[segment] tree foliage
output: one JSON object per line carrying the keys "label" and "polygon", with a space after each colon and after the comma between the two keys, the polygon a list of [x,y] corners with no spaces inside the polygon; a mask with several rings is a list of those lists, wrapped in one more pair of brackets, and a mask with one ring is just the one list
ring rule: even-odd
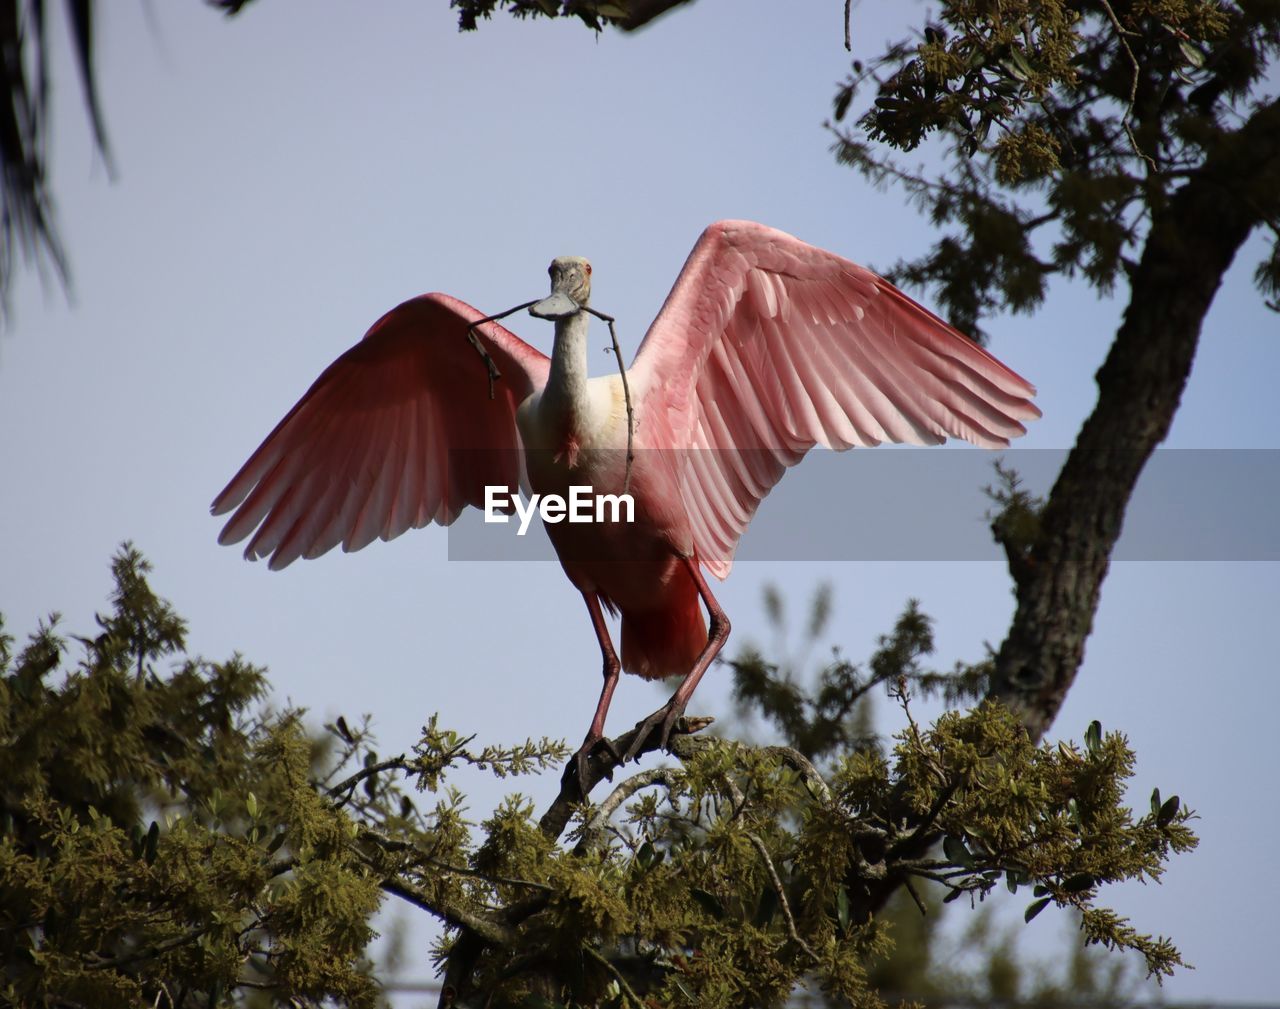
{"label": "tree foliage", "polygon": [[782,598],[772,586],[765,590],[766,617],[776,639],[772,652],[779,660],[771,663],[755,644],[747,643],[729,664],[733,675],[733,694],[741,717],[761,716],[771,724],[784,743],[820,766],[850,751],[879,745],[865,704],[879,687],[941,696],[950,704],[980,699],[988,685],[990,661],[958,666],[948,674],[926,669],[921,660],[933,652],[932,622],[911,599],[890,634],[883,636],[865,668],[836,650],[831,661],[822,665],[813,687],[803,682],[814,646],[821,640],[832,609],[830,585],[820,585],[813,598],[799,654],[788,654],[784,641],[788,629]]}
{"label": "tree foliage", "polygon": [[[680,735],[673,747],[680,763],[629,774],[598,804],[580,804],[571,782],[539,819],[528,799],[512,794],[480,824],[469,823],[449,775],[465,763],[505,776],[538,772],[565,758],[566,746],[548,741],[482,748],[431,720],[412,753],[381,757],[368,726],[337,719],[321,744],[307,737],[298,711],[265,708],[263,672],[237,656],[218,664],[185,654],[185,623],[148,587],[146,561],[127,544],[112,562],[116,588],[95,637],[62,638],[43,625],[16,656],[8,636],[0,644],[0,942],[6,999],[27,1006],[211,1006],[258,1003],[373,1005],[378,995],[367,953],[373,912],[388,893],[439,919],[449,930],[437,953],[453,1005],[725,1006],[780,1004],[797,985],[812,984],[861,1007],[881,1004],[868,972],[894,941],[867,896],[886,881],[941,884],[949,900],[979,901],[1006,889],[1022,895],[1029,919],[1051,904],[1080,911],[1084,941],[1139,951],[1152,974],[1166,975],[1181,959],[1168,939],[1146,936],[1097,902],[1106,883],[1159,877],[1170,854],[1193,847],[1189,809],[1175,796],[1135,815],[1121,800],[1134,760],[1123,736],[1091,726],[1081,744],[1035,745],[1005,707],[990,703],[907,728],[887,754],[868,747],[835,753],[821,770],[797,749]],[[898,697],[907,712],[911,654],[879,660],[899,664]],[[921,837],[945,837],[941,851],[919,854]]]}
{"label": "tree foliage", "polygon": [[[381,891],[349,851],[351,824],[311,785],[315,749],[293,712],[270,714],[262,709],[263,673],[238,657],[214,664],[184,654],[185,624],[148,587],[146,561],[127,545],[112,563],[116,589],[96,636],[67,639],[56,634],[56,622],[42,627],[15,657],[10,637],[0,637],[0,943],[4,960],[4,1000],[13,1005],[54,1006],[214,1005],[267,977],[280,992],[314,1000],[330,994],[352,1005],[373,1005],[376,989],[361,961]],[[166,655],[176,663],[170,671],[156,668]],[[83,655],[68,668],[68,654],[74,647]]]}
{"label": "tree foliage", "polygon": [[[960,664],[950,673],[935,672],[925,664],[933,651],[933,623],[912,599],[865,665],[851,661],[837,648],[819,662],[833,608],[832,587],[822,584],[814,593],[797,642],[785,602],[774,586],[766,586],[764,600],[772,661],[749,639],[729,663],[738,715],[747,721],[762,716],[786,746],[794,748],[826,772],[855,750],[883,756],[886,740],[874,730],[873,706],[884,687],[901,699],[905,688],[923,697],[940,697],[949,705],[970,701],[985,693],[992,665],[989,659],[972,666]],[[1098,1005],[1118,1005],[1138,999],[1141,976],[1132,958],[1111,957],[1076,941],[1042,961],[1020,949],[1021,929],[998,926],[997,901],[960,911],[947,885],[918,877],[907,891],[897,890],[877,915],[894,939],[891,950],[868,963],[868,981],[887,1000],[970,1002],[1026,1002],[1048,1005],[1067,999]],[[736,724],[729,730],[741,739],[744,725]],[[957,929],[958,914],[969,920]]]}
{"label": "tree foliage", "polygon": [[[933,287],[955,324],[974,333],[982,316],[999,310],[1030,311],[1040,304],[1053,275],[1080,276],[1106,294],[1133,270],[1155,216],[1169,208],[1174,191],[1195,179],[1227,188],[1273,231],[1273,253],[1258,271],[1259,286],[1274,297],[1280,277],[1274,252],[1280,172],[1273,149],[1252,171],[1231,176],[1214,170],[1214,158],[1231,155],[1240,132],[1271,128],[1277,117],[1275,97],[1264,94],[1266,78],[1280,48],[1280,6],[1271,2],[1231,4],[1212,0],[1152,0],[1073,2],[958,0],[943,5],[918,39],[903,40],[856,70],[835,96],[836,120],[846,120],[860,93],[874,91],[873,101],[850,127],[836,127],[838,157],[878,182],[901,185],[943,234],[930,251],[895,266],[890,275],[909,285]],[[886,147],[907,153],[924,147],[942,159],[942,170],[927,171],[886,153]]]}

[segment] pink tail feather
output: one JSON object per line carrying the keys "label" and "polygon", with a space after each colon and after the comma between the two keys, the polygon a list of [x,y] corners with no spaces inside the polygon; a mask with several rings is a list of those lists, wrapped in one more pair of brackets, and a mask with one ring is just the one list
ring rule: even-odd
{"label": "pink tail feather", "polygon": [[691,670],[709,639],[700,607],[697,589],[690,578],[673,579],[671,590],[655,609],[622,611],[622,665],[626,671],[648,679],[683,676]]}

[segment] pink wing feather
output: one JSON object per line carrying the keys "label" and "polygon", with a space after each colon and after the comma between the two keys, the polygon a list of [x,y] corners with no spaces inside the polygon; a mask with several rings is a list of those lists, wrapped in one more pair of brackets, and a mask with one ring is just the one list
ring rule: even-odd
{"label": "pink wing feather", "polygon": [[1035,388],[964,336],[871,271],[772,228],[746,221],[721,221],[703,233],[639,349],[630,373],[638,409],[637,448],[691,450],[682,467],[682,493],[700,560],[720,579],[728,575],[737,544],[758,505],[786,470],[816,444],[838,450],[888,441],[935,445],[955,436],[985,447],[1002,447],[1026,431],[1021,422],[1041,415],[1031,401]]}
{"label": "pink wing feather", "polygon": [[361,341],[331,364],[259,447],[211,505],[215,516],[236,509],[218,538],[224,545],[254,534],[244,553],[249,560],[269,556],[271,569],[280,569],[299,557],[315,558],[341,543],[345,551],[360,549],[376,538],[388,540],[431,521],[450,524],[466,505],[483,505],[485,484],[520,486],[522,454],[514,413],[524,398],[545,384],[550,360],[497,323],[485,323],[478,335],[501,373],[490,400],[486,365],[466,338],[467,326],[484,315],[466,303],[442,294],[428,294],[403,303],[376,322]]}

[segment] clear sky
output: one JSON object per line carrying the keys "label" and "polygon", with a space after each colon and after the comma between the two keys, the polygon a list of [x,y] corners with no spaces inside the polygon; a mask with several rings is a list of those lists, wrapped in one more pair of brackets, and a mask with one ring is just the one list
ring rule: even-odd
{"label": "clear sky", "polygon": [[[12,325],[0,340],[0,604],[13,634],[59,609],[70,632],[86,630],[109,589],[107,559],[129,537],[156,563],[153,585],[190,620],[192,650],[219,659],[237,650],[268,667],[277,698],[307,707],[317,719],[372,712],[386,753],[409,748],[426,716],[493,742],[545,735],[580,741],[598,694],[599,656],[581,600],[553,563],[451,563],[442,529],[272,572],[217,544],[208,502],[321,369],[385,310],[413,294],[440,289],[492,312],[543,294],[552,255],[588,255],[594,264],[593,305],[618,317],[623,346],[634,349],[703,226],[724,216],[757,219],[875,267],[922,248],[931,232],[896,192],[878,192],[834,162],[822,124],[847,65],[838,0],[705,0],[634,37],[594,36],[574,25],[495,22],[461,37],[444,0],[363,3],[263,0],[232,21],[190,1],[100,5],[99,77],[119,177],[113,184],[90,146],[67,44],[58,45],[53,150],[59,222],[75,269],[72,304],[28,273],[15,291]],[[1172,935],[1195,966],[1165,985],[1168,998],[1242,1001],[1274,998],[1274,884],[1267,873],[1280,820],[1274,800],[1276,681],[1272,627],[1280,580],[1276,563],[1121,562],[1109,574],[1086,660],[1054,733],[1079,738],[1091,718],[1126,731],[1140,756],[1133,800],[1143,806],[1152,787],[1180,795],[1200,813],[1201,849],[1174,862],[1161,887],[1130,887],[1108,896],[1142,930]],[[761,586],[776,582],[798,608],[821,579],[833,582],[837,608],[830,638],[852,657],[866,656],[910,595],[937,619],[938,668],[977,658],[1002,638],[1012,607],[1009,579],[999,562],[830,563],[742,562],[717,594],[733,619],[736,643],[763,639]],[[1280,370],[1279,328],[1248,282],[1261,245],[1253,242],[1220,290],[1170,442],[1179,448],[1280,448],[1273,379]],[[991,350],[1038,385],[1043,416],[1024,445],[1065,449],[1095,400],[1093,377],[1117,324],[1120,305],[1063,284],[1037,316],[993,320]],[[855,11],[856,54],[871,55],[907,6],[867,2]],[[615,698],[611,729],[627,727],[663,700],[655,688],[627,677]],[[711,671],[690,710],[727,713],[726,671]],[[1033,947],[1058,949],[1064,920],[1044,913],[1026,930]],[[488,780],[463,779],[480,820],[501,794]],[[513,328],[547,351],[551,329],[525,316]],[[851,510],[878,488],[852,483],[846,489]],[[551,778],[533,786],[542,803],[554,788]]]}

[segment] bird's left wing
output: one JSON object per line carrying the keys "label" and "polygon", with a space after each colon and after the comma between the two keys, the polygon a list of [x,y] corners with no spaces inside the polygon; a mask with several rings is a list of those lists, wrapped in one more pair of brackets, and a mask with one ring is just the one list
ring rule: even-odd
{"label": "bird's left wing", "polygon": [[736,545],[760,502],[787,469],[816,444],[838,450],[885,441],[936,444],[955,436],[985,447],[1002,447],[1025,430],[1021,422],[1039,416],[1032,386],[971,341],[871,271],[772,228],[746,221],[721,221],[705,230],[639,349],[629,375],[636,391],[638,449],[688,452],[678,464],[683,499],[700,559],[719,578],[728,575]]}
{"label": "bird's left wing", "polygon": [[491,400],[487,365],[466,337],[468,325],[483,317],[477,309],[444,294],[428,294],[403,303],[376,322],[361,341],[331,364],[259,447],[211,505],[215,516],[236,509],[218,539],[232,544],[254,532],[244,554],[251,559],[269,556],[272,569],[284,567],[299,557],[316,557],[341,543],[345,550],[357,550],[379,537],[386,540],[431,522],[450,524],[466,505],[482,505],[487,484],[517,489],[521,482],[522,453],[514,413],[524,398],[545,384],[549,359],[494,321],[478,327],[477,337],[500,371]]}

